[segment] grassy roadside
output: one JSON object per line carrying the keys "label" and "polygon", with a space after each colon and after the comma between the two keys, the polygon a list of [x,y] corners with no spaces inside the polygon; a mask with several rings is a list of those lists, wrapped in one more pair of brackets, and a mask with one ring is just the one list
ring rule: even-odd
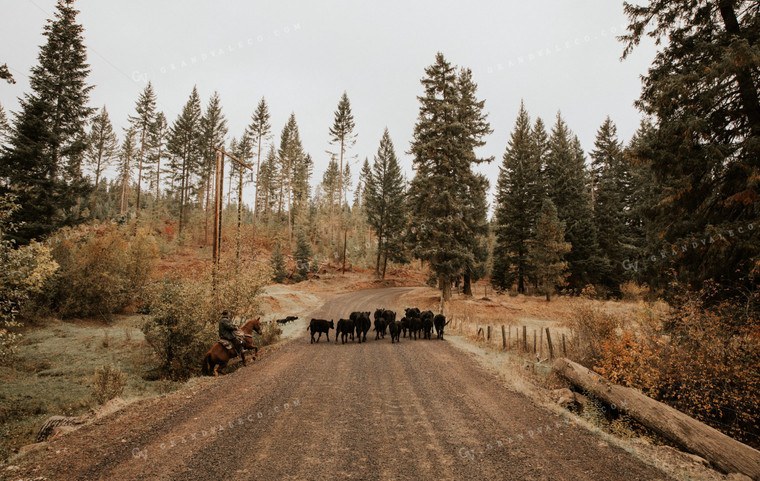
{"label": "grassy roadside", "polygon": [[[158,367],[152,348],[148,345],[140,328],[145,319],[142,315],[116,316],[110,324],[95,320],[64,321],[52,319],[26,329],[14,363],[0,367],[0,462],[12,455],[22,446],[33,443],[40,426],[52,415],[79,416],[99,406],[92,396],[94,371],[109,363],[126,374],[126,384],[121,398],[127,403],[184,388],[188,383],[158,379],[155,371]],[[260,296],[261,319],[267,321],[288,315],[304,316],[322,304],[327,291],[322,281],[317,289],[307,284],[268,286]],[[292,336],[295,330],[294,322],[284,327],[283,339]],[[319,293],[306,292],[314,290]]]}
{"label": "grassy roadside", "polygon": [[127,380],[122,397],[128,401],[168,392],[180,387],[184,384],[155,379],[150,372],[157,367],[150,348],[147,344],[141,331],[142,316],[119,316],[110,324],[89,321],[67,322],[56,320],[46,321],[45,326],[27,330],[20,346],[16,362],[0,368],[0,419],[2,426],[0,434],[0,459],[4,459],[19,447],[33,442],[38,429],[47,418],[53,415],[78,416],[97,406],[92,395],[94,369],[110,364],[124,372]]}

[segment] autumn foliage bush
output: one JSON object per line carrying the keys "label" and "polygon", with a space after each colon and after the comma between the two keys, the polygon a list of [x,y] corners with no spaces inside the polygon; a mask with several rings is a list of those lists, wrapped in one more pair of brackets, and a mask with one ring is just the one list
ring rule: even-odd
{"label": "autumn foliage bush", "polygon": [[98,316],[108,319],[112,314],[120,312],[134,301],[148,283],[158,255],[156,238],[145,229],[132,225],[119,226],[113,222],[100,225],[90,225],[61,229],[46,242],[59,269],[46,289],[42,301],[45,305],[64,318]]}
{"label": "autumn foliage bush", "polygon": [[570,326],[575,336],[573,357],[615,383],[639,389],[646,394],[755,447],[760,446],[760,326],[756,309],[760,305],[757,293],[738,295],[718,286],[709,285],[700,292],[686,294],[676,301],[676,308],[664,318],[647,309],[632,319],[618,320],[586,303],[576,307]]}

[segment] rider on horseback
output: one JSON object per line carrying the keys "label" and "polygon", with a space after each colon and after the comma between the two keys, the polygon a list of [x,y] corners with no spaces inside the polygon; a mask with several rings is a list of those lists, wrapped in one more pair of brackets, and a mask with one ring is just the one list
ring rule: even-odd
{"label": "rider on horseback", "polygon": [[243,339],[238,333],[238,328],[232,321],[229,315],[228,311],[224,310],[219,323],[219,338],[230,341],[238,355],[242,355],[243,347]]}

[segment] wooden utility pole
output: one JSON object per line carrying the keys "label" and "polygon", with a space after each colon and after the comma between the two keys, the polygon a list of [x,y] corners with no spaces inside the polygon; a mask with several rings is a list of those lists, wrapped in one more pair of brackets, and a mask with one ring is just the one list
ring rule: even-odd
{"label": "wooden utility pole", "polygon": [[[221,246],[222,214],[222,210],[224,190],[224,155],[230,158],[241,165],[241,187],[242,185],[242,168],[246,168],[252,171],[252,167],[226,151],[224,147],[220,148],[214,147],[216,151],[215,201],[214,218],[214,227],[213,258],[214,264],[218,264],[220,258]],[[238,229],[240,228],[241,216],[243,214],[239,205],[238,214]],[[239,234],[237,237],[237,252],[239,256]]]}
{"label": "wooden utility pole", "polygon": [[216,266],[219,260],[219,252],[220,248],[219,243],[219,230],[221,213],[219,208],[220,204],[220,188],[223,176],[221,175],[223,163],[223,157],[220,151],[217,151],[215,155],[215,167],[214,212],[213,235],[213,246],[212,250],[213,262]]}

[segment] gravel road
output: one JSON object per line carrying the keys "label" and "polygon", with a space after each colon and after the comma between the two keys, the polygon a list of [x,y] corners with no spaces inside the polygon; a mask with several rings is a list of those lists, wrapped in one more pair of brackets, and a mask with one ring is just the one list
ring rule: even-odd
{"label": "gravel road", "polygon": [[[311,345],[305,329],[302,335],[236,372],[190,391],[141,402],[50,443],[49,449],[32,458],[15,479],[106,480],[207,480],[211,479],[278,480],[334,479],[381,480],[654,480],[668,477],[593,434],[536,405],[523,396],[510,391],[496,375],[485,370],[470,356],[445,341],[402,340],[393,346],[389,337],[364,344],[336,344],[331,330],[330,341]],[[312,316],[337,320],[355,310],[391,307],[406,287],[352,292],[333,297]]]}

